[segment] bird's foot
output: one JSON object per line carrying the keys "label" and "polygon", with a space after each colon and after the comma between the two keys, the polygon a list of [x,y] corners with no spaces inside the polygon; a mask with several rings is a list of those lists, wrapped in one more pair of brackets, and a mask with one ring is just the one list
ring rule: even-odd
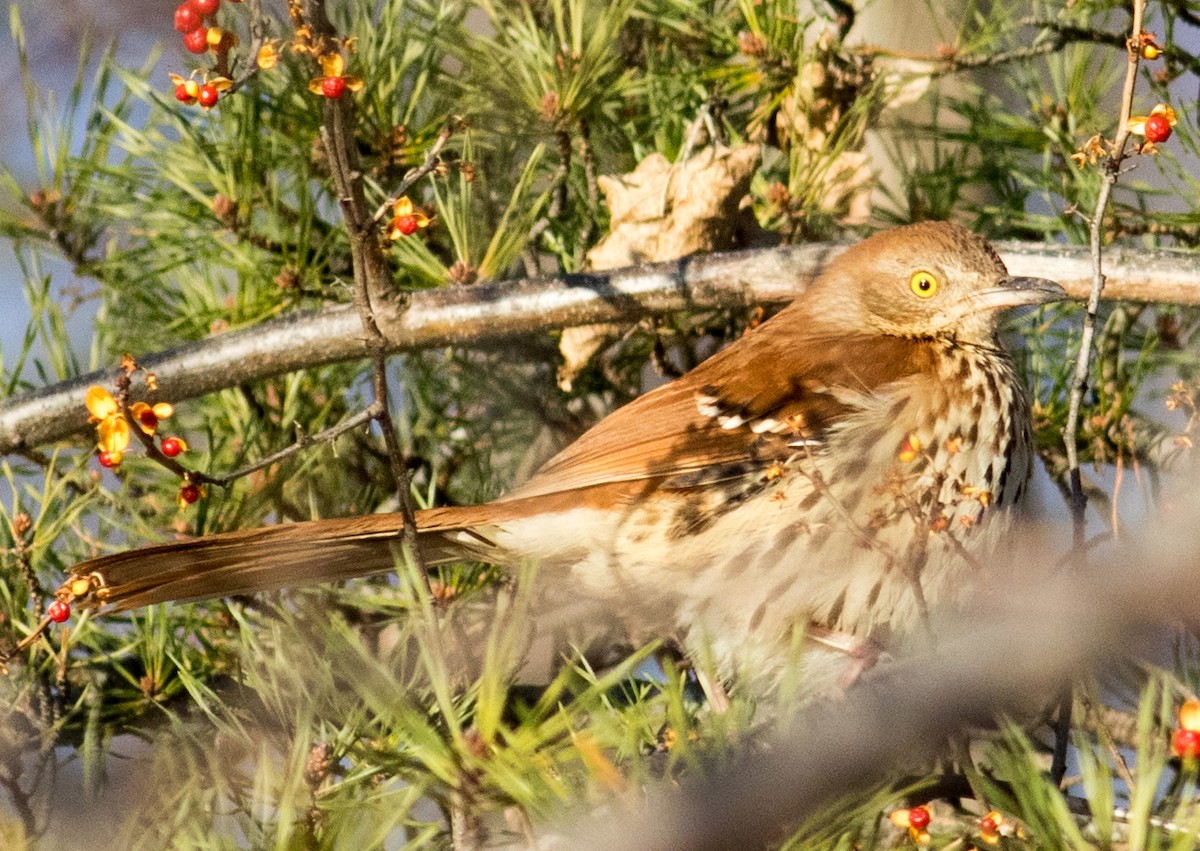
{"label": "bird's foot", "polygon": [[805,634],[805,638],[846,654],[851,661],[836,682],[843,698],[846,690],[856,683],[860,677],[877,664],[882,654],[882,648],[871,640],[858,637],[850,633],[810,624]]}

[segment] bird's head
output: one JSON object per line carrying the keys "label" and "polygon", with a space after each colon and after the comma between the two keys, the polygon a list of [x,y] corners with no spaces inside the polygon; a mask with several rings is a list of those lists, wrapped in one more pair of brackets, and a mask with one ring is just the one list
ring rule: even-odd
{"label": "bird's head", "polygon": [[1067,297],[1060,285],[1046,279],[1010,276],[995,250],[985,239],[951,222],[926,222],[888,230],[856,244],[834,260],[813,285],[809,299],[810,313],[823,324],[830,320],[844,328],[862,328],[889,335],[916,338],[943,338],[965,343],[989,344],[994,338],[998,316],[1003,310],[1023,305],[1039,304]]}

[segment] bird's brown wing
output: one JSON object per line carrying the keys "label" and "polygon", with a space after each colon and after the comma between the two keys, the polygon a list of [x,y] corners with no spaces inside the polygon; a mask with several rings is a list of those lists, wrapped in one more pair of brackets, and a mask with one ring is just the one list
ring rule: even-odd
{"label": "bird's brown wing", "polygon": [[[794,452],[799,442],[819,443],[826,429],[854,407],[846,398],[874,392],[883,386],[932,366],[929,342],[893,337],[872,336],[813,339],[802,334],[776,333],[753,341],[760,327],[681,378],[656,389],[611,414],[544,465],[533,478],[501,499],[501,503],[631,483],[630,493],[637,493],[637,483],[683,475],[724,465],[759,463],[765,466]],[[786,310],[770,321],[795,321]]]}

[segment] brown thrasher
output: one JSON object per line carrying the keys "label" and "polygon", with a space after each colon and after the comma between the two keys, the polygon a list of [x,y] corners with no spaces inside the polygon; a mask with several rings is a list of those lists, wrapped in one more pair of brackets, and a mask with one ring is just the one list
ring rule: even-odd
{"label": "brown thrasher", "polygon": [[[1032,441],[1027,397],[996,337],[997,316],[1003,309],[1061,299],[1066,293],[1050,280],[1011,277],[987,241],[952,223],[923,223],[876,234],[835,258],[801,298],[684,376],[654,390],[608,416],[509,494],[486,505],[429,509],[416,514],[425,559],[474,558],[495,563],[540,562],[536,582],[547,602],[587,610],[589,618],[628,638],[677,637],[715,663],[719,672],[777,675],[795,634],[844,648],[916,631],[930,604],[954,597],[1004,528],[1031,475]],[[124,609],[164,601],[218,597],[389,571],[395,562],[401,515],[385,514],[277,525],[110,555],[77,565],[74,574],[94,578],[90,602]]]}

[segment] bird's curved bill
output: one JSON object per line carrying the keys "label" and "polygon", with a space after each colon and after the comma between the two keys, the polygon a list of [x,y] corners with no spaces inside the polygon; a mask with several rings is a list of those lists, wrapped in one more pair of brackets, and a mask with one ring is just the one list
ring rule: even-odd
{"label": "bird's curved bill", "polygon": [[1033,277],[1008,277],[1003,279],[995,286],[974,294],[971,300],[971,310],[999,310],[1026,305],[1042,304],[1067,298],[1068,294],[1059,284],[1051,280]]}

